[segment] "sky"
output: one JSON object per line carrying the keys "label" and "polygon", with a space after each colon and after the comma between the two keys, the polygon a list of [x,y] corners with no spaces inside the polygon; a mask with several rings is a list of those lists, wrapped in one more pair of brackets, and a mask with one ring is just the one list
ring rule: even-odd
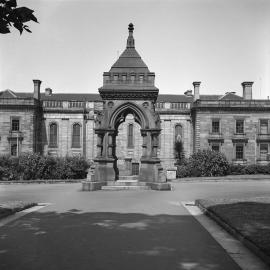
{"label": "sky", "polygon": [[229,91],[234,91],[242,97],[242,89],[241,82],[246,81],[254,81],[253,90],[253,97],[257,99],[264,99],[270,96],[270,0],[167,0],[160,1],[146,0],[17,0],[18,6],[26,6],[34,10],[34,15],[38,18],[39,24],[32,22],[28,24],[33,33],[20,33],[14,28],[12,34],[0,35],[0,91],[10,89],[16,92],[33,92],[33,78],[42,80],[41,91],[48,87],[52,88],[54,93],[98,93],[98,88],[102,86],[103,72],[107,72],[125,48],[128,34],[128,25],[131,21],[134,25],[135,47],[150,70],[156,74],[156,84],[161,94],[182,94],[189,89],[193,89],[192,81],[201,81],[201,94],[223,94]]}

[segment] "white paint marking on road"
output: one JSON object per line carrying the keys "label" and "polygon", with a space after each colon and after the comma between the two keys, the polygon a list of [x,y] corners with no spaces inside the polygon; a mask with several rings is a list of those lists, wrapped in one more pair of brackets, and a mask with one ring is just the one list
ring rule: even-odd
{"label": "white paint marking on road", "polygon": [[0,222],[0,227],[1,227],[7,224],[24,216],[32,212],[40,210],[40,209],[48,206],[52,204],[50,203],[40,203],[36,206],[32,206],[34,207],[28,208],[26,209],[11,215],[1,219]]}
{"label": "white paint marking on road", "polygon": [[242,270],[269,270],[269,267],[239,241],[232,236],[215,222],[203,214],[203,212],[196,206],[194,202],[181,202],[182,204],[187,210],[211,235],[225,250],[236,263],[240,266]]}

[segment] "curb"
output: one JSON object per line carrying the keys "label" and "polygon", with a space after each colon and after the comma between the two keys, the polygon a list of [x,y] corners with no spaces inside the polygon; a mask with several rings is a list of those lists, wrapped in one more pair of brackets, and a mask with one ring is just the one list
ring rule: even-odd
{"label": "curb", "polygon": [[27,180],[9,181],[0,181],[0,185],[17,184],[50,184],[67,183],[80,183],[86,179],[69,179],[67,180]]}
{"label": "curb", "polygon": [[219,216],[210,210],[204,207],[199,201],[200,200],[195,200],[195,205],[198,206],[203,213],[212,219],[219,225],[229,233],[232,235],[242,243],[254,253],[263,260],[266,264],[270,266],[270,257],[266,254],[256,245],[245,236],[239,231],[230,225]]}
{"label": "curb", "polygon": [[179,183],[184,182],[226,182],[230,182],[249,181],[270,181],[270,175],[230,175],[230,176],[210,177],[192,177],[178,178],[170,181],[173,182]]}
{"label": "curb", "polygon": [[19,210],[17,209],[4,208],[7,209],[7,212],[0,214],[0,220],[4,218],[17,213],[22,211],[33,207],[39,205],[36,203],[31,203],[33,204],[26,205],[21,208]]}

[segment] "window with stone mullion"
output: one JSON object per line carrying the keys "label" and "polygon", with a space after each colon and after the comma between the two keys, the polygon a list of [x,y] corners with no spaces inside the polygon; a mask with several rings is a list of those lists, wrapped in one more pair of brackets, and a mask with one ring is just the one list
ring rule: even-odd
{"label": "window with stone mullion", "polygon": [[243,134],[244,132],[244,120],[236,120],[236,133],[239,134]]}
{"label": "window with stone mullion", "polygon": [[264,119],[260,120],[260,134],[268,134],[268,121],[267,119]]}
{"label": "window with stone mullion", "polygon": [[218,120],[212,120],[212,133],[219,133],[220,131],[220,121]]}
{"label": "window with stone mullion", "polygon": [[12,131],[19,131],[20,127],[20,123],[19,119],[12,119],[11,127]]}
{"label": "window with stone mullion", "polygon": [[242,160],[244,157],[244,147],[241,143],[240,145],[236,145],[235,152],[236,150],[236,159],[238,159]]}
{"label": "window with stone mullion", "polygon": [[220,150],[220,145],[218,144],[212,144],[212,151],[214,151],[219,152]]}
{"label": "window with stone mullion", "polygon": [[260,159],[263,160],[267,160],[268,148],[268,144],[266,143],[261,143],[260,146]]}

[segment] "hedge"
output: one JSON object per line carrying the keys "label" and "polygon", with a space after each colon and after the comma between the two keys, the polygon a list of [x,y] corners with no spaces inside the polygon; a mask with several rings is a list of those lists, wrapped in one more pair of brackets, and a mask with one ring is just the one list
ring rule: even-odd
{"label": "hedge", "polygon": [[182,164],[177,166],[177,177],[180,178],[186,177],[213,176],[238,175],[249,174],[270,174],[270,164],[266,165],[234,165],[229,163],[224,154],[216,151],[208,150],[202,150],[195,153],[189,158],[183,161]]}
{"label": "hedge", "polygon": [[29,153],[25,153],[18,157],[8,156],[0,156],[0,180],[24,180],[47,179],[81,179],[85,178],[87,174],[87,170],[91,165],[82,157],[78,156],[61,158],[59,157],[46,156],[42,156],[37,154]]}
{"label": "hedge", "polygon": [[270,164],[266,165],[261,165],[253,164],[251,165],[231,165],[228,173],[232,175],[250,174],[270,174]]}

